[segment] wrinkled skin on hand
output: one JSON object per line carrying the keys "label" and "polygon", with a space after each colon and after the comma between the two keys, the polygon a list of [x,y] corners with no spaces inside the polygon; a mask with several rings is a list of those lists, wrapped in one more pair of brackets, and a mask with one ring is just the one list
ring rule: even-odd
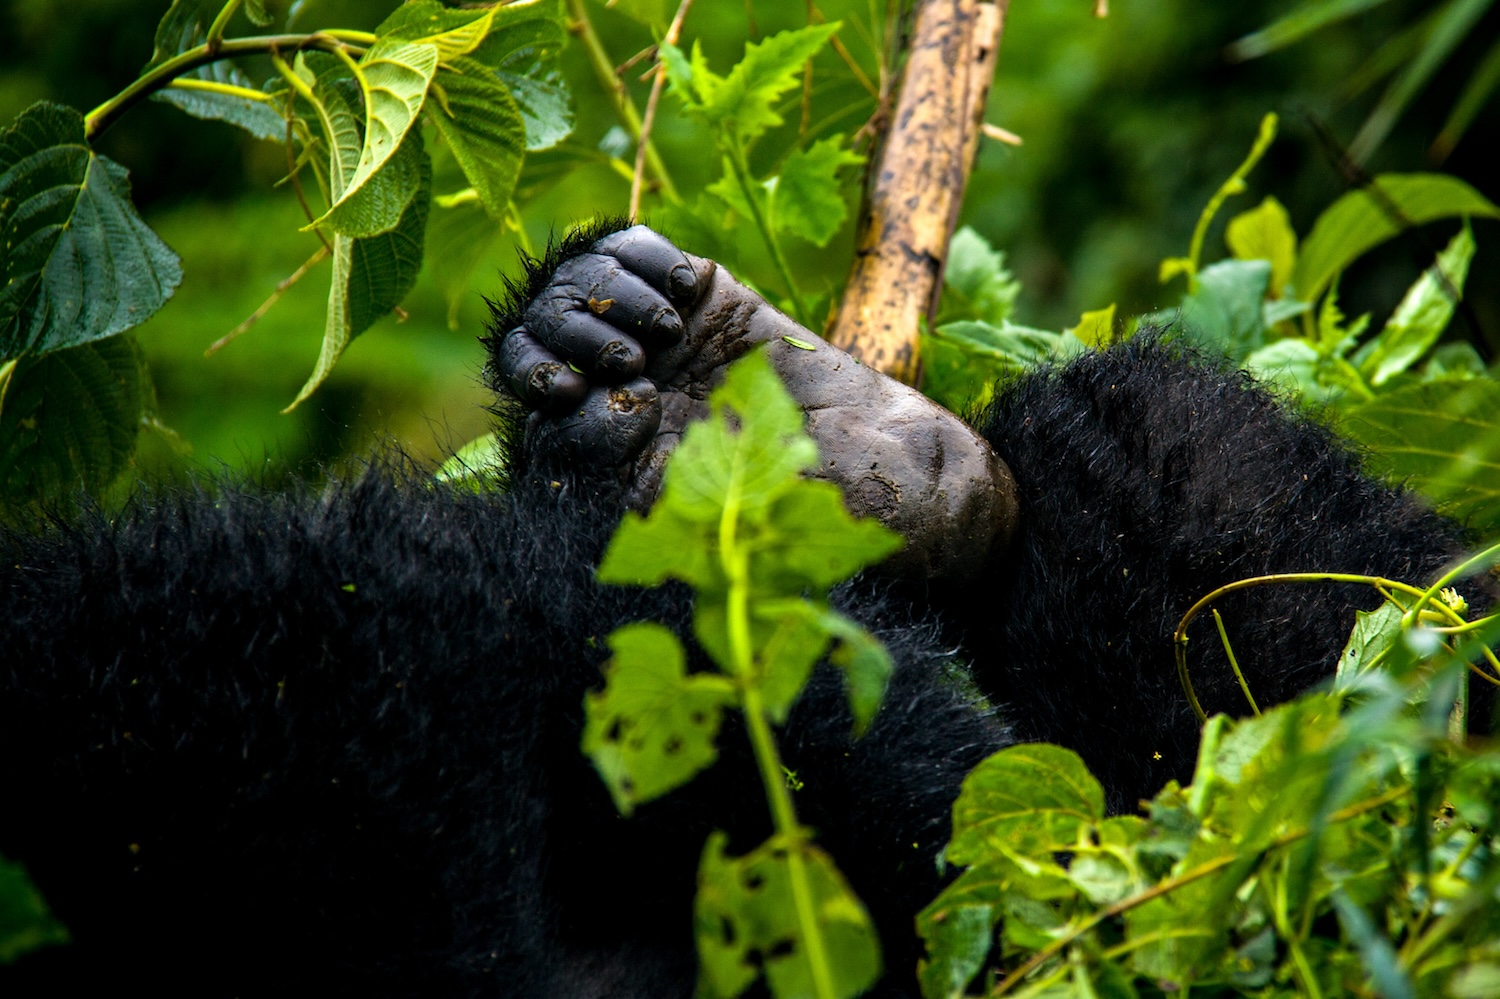
{"label": "wrinkled skin on hand", "polygon": [[559,264],[539,292],[490,336],[492,382],[508,389],[532,411],[527,430],[529,447],[559,448],[573,460],[622,469],[632,504],[646,508],[659,492],[663,465],[689,421],[708,415],[707,398],[727,365],[760,343],[806,416],[808,430],[820,449],[820,464],[812,474],[839,484],[855,514],[873,516],[904,535],[908,543],[884,568],[907,577],[957,579],[969,578],[1012,533],[1017,515],[1014,483],[1006,466],[969,426],[919,393],[863,365],[782,314],[710,260],[686,254],[651,229],[639,226],[610,233]]}

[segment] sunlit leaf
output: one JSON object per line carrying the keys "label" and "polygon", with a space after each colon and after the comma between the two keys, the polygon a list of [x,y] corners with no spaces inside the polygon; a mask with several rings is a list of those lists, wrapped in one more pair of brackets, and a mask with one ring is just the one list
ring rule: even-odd
{"label": "sunlit leaf", "polygon": [[1320,215],[1303,244],[1291,282],[1298,299],[1315,302],[1335,276],[1370,249],[1396,235],[1406,227],[1457,216],[1500,217],[1500,209],[1459,178],[1441,174],[1386,174],[1375,177],[1366,187],[1345,194]]}
{"label": "sunlit leaf", "polygon": [[1273,197],[1268,196],[1255,208],[1240,214],[1229,221],[1225,234],[1226,242],[1233,255],[1240,260],[1265,260],[1271,263],[1270,291],[1274,297],[1280,297],[1292,273],[1296,260],[1297,240],[1285,208]]}
{"label": "sunlit leaf", "polygon": [[83,118],[75,109],[42,102],[31,106],[0,136],[0,316],[0,360],[14,358],[25,352],[47,352],[113,336],[146,321],[170,298],[182,278],[179,259],[142,221],[131,204],[128,174],[122,166],[93,153],[84,140]]}
{"label": "sunlit leaf", "polygon": [[1027,857],[1044,857],[1077,841],[1080,831],[1104,819],[1104,801],[1102,788],[1074,751],[1047,744],[1024,744],[1003,749],[982,762],[965,779],[953,810],[953,832],[946,854],[951,862],[967,865],[980,862],[1000,845],[1007,852]]}
{"label": "sunlit leaf", "polygon": [[1475,251],[1475,242],[1467,223],[1438,256],[1433,266],[1428,268],[1409,289],[1380,333],[1361,347],[1353,360],[1371,386],[1379,386],[1416,363],[1436,342],[1448,325],[1461,298],[1470,263]]}
{"label": "sunlit leaf", "polygon": [[998,326],[1006,322],[1010,315],[1021,287],[1006,266],[1004,253],[995,249],[971,227],[963,226],[952,236],[943,274],[944,282],[943,297],[940,309],[940,322],[947,323],[956,320],[975,320]]}
{"label": "sunlit leaf", "polygon": [[793,151],[782,163],[771,200],[773,225],[779,230],[795,234],[820,246],[825,245],[843,224],[847,215],[844,193],[849,184],[839,182],[839,172],[845,168],[862,165],[864,158],[848,148],[842,135],[834,135],[815,143],[806,149]]}
{"label": "sunlit leaf", "polygon": [[687,782],[717,758],[716,738],[724,706],[734,703],[734,688],[725,678],[712,674],[686,674],[684,652],[675,635],[657,623],[639,623],[622,626],[608,637],[613,656],[604,668],[606,686],[602,692],[589,694],[585,703],[586,718],[582,749],[593,761],[622,814],[629,815],[637,804],[649,801]]}
{"label": "sunlit leaf", "polygon": [[796,850],[812,895],[814,914],[822,934],[834,995],[842,999],[859,995],[872,985],[880,973],[879,941],[869,917],[831,860],[808,842],[779,845],[774,840],[739,858],[726,856],[727,835],[714,833],[705,845],[695,906],[695,929],[700,961],[700,993],[724,999],[737,996],[764,972],[773,996],[810,997],[817,994],[797,919],[789,870],[789,852]]}
{"label": "sunlit leaf", "polygon": [[437,48],[439,62],[446,63],[470,53],[482,43],[489,33],[495,19],[496,8],[456,9],[446,7],[434,0],[410,0],[398,7],[377,29],[376,34],[382,39],[431,45]]}

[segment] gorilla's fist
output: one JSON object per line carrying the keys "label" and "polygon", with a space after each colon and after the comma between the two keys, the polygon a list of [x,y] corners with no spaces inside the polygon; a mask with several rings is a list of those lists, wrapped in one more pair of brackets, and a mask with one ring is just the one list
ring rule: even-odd
{"label": "gorilla's fist", "polygon": [[688,421],[707,414],[706,400],[725,366],[760,343],[801,408],[822,458],[814,475],[839,483],[853,512],[876,517],[905,536],[908,544],[886,566],[905,575],[960,579],[970,575],[1011,536],[1016,516],[1014,483],[1005,465],[969,426],[915,391],[864,366],[782,314],[710,260],[691,256],[642,225],[587,241],[570,240],[551,274],[538,271],[512,308],[497,307],[490,337],[490,381],[533,410],[527,428],[529,446],[560,449],[575,460],[620,468],[627,479],[631,503],[645,508],[659,492],[662,468]]}

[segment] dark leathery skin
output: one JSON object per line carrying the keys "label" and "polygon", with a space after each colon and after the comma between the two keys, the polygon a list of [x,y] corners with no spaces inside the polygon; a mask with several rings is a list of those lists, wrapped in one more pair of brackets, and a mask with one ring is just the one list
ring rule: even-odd
{"label": "dark leathery skin", "polygon": [[[559,445],[578,460],[627,468],[633,505],[646,508],[659,492],[663,467],[687,423],[707,414],[707,395],[721,379],[723,367],[760,343],[807,417],[807,428],[820,449],[820,464],[811,474],[839,484],[853,513],[876,517],[906,537],[906,546],[884,564],[885,570],[909,577],[963,579],[973,574],[1013,533],[1017,515],[1014,483],[1006,466],[969,426],[913,389],[875,372],[791,320],[710,260],[689,256],[652,231],[638,226],[603,237],[589,253],[565,262],[550,285],[526,310],[526,334],[583,370],[597,385],[556,419],[534,415],[528,430],[537,446]],[[626,343],[631,362],[641,356],[640,373],[592,360],[616,343]],[[524,402],[555,414],[560,408],[534,395]],[[528,344],[527,363],[538,363]]]}

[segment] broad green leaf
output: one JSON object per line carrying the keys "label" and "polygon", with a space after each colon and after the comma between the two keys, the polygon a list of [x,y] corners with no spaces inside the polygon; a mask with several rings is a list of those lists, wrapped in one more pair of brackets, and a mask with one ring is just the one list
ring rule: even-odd
{"label": "broad green leaf", "polygon": [[749,143],[769,129],[781,125],[783,120],[773,107],[784,93],[800,85],[803,66],[841,26],[835,22],[778,33],[757,43],[746,43],[744,58],[725,77],[718,77],[709,70],[700,44],[695,43],[690,71],[678,53],[665,55],[668,46],[662,46],[670,77],[685,84],[696,101],[690,101],[689,108],[700,114],[712,125],[730,127],[740,143]]}
{"label": "broad green leaf", "polygon": [[998,326],[986,322],[958,321],[943,325],[921,336],[925,393],[954,412],[964,413],[981,407],[988,402],[996,382],[1004,377],[1022,372],[1046,361],[1068,357],[1085,347],[1075,336],[1033,329],[1006,322]]}
{"label": "broad green leaf", "polygon": [[1374,611],[1356,611],[1356,623],[1338,662],[1335,675],[1335,687],[1340,688],[1349,685],[1361,674],[1377,666],[1388,654],[1401,635],[1402,610],[1387,601]]}
{"label": "broad green leaf", "polygon": [[1296,260],[1297,240],[1285,208],[1273,197],[1268,196],[1257,207],[1232,218],[1226,227],[1226,243],[1235,258],[1243,260],[1267,260],[1271,265],[1269,289],[1273,297],[1280,298],[1291,276]]}
{"label": "broad green leaf", "polygon": [[868,989],[880,975],[879,942],[871,920],[831,860],[820,850],[806,841],[782,845],[773,840],[740,858],[725,856],[728,837],[719,831],[708,838],[700,866],[694,918],[700,963],[699,994],[724,999],[737,996],[764,972],[773,995],[780,997],[810,997],[816,994],[796,915],[789,869],[789,851],[796,849],[812,894],[815,917],[821,930],[835,997],[851,999]]}
{"label": "broad green leaf", "polygon": [[469,59],[460,59],[439,71],[433,84],[433,103],[429,108],[429,115],[492,219],[503,219],[519,175],[526,145],[525,124],[507,89],[487,66]]}
{"label": "broad green leaf", "polygon": [[1373,466],[1396,480],[1409,483],[1482,536],[1500,531],[1500,383],[1486,378],[1475,379],[1461,376],[1437,379],[1383,393],[1372,401],[1345,409],[1340,429],[1374,452]]}
{"label": "broad green leaf", "polygon": [[1437,162],[1442,162],[1458,143],[1481,110],[1486,106],[1500,84],[1500,39],[1497,39],[1469,75],[1460,94],[1431,149],[1431,154]]}
{"label": "broad green leaf", "polygon": [[1370,385],[1378,387],[1416,363],[1434,344],[1448,326],[1462,293],[1469,266],[1475,252],[1475,244],[1470,227],[1466,223],[1438,256],[1433,266],[1427,269],[1409,289],[1380,333],[1365,344],[1355,356],[1355,362]]}
{"label": "broad green leaf", "polygon": [[1035,859],[1049,859],[1052,852],[1069,848],[1081,834],[1104,818],[1104,800],[1101,786],[1074,751],[1047,744],[1023,744],[1000,750],[978,765],[965,779],[953,810],[953,833],[945,855],[952,862],[965,865],[977,864],[998,851]]}
{"label": "broad green leaf", "polygon": [[26,109],[0,137],[0,361],[17,357],[24,352],[43,353],[113,336],[140,324],[160,309],[182,280],[179,259],[141,220],[130,201],[128,175],[123,167],[92,152],[84,140],[83,117],[75,109],[41,102]]}
{"label": "broad green leaf", "polygon": [[18,360],[0,407],[0,500],[12,502],[69,496],[80,489],[93,493],[109,485],[127,468],[134,454],[143,407],[141,359],[132,337],[120,336]]}
{"label": "broad green leaf", "polygon": [[389,230],[398,220],[405,203],[391,193],[392,186],[371,183],[396,153],[423,104],[437,67],[438,48],[430,44],[391,42],[381,40],[366,51],[359,64],[358,79],[365,106],[364,134],[359,161],[328,212],[313,224],[324,225],[342,234],[373,234]]}
{"label": "broad green leaf", "polygon": [[48,946],[66,944],[69,940],[69,933],[52,915],[43,899],[22,867],[0,856],[0,967],[10,963],[24,954]]}
{"label": "broad green leaf", "polygon": [[[722,156],[721,161],[721,173],[719,179],[704,188],[707,193],[719,199],[742,218],[749,219],[754,217],[754,212],[747,198],[747,194],[738,181],[731,161],[728,156]],[[755,181],[752,193],[763,206],[768,195],[765,182]]]}
{"label": "broad green leaf", "polygon": [[717,554],[717,523],[685,518],[663,496],[644,517],[633,512],[627,513],[613,536],[597,571],[597,578],[604,583],[622,585],[658,586],[671,577],[700,589],[725,585]]}
{"label": "broad green leaf", "polygon": [[825,611],[824,627],[837,638],[839,643],[830,657],[831,661],[844,672],[847,695],[854,720],[854,731],[857,737],[864,734],[881,706],[894,665],[889,653],[882,643],[856,622],[832,611]]}
{"label": "broad green leaf", "polygon": [[940,314],[940,321],[975,320],[997,326],[1004,324],[1010,315],[1020,291],[1020,286],[1006,266],[1004,253],[995,249],[971,227],[965,225],[957,231],[950,242],[944,273],[944,286]]}
{"label": "broad green leaf", "polygon": [[534,151],[552,148],[567,137],[573,129],[574,115],[569,89],[557,67],[557,58],[566,43],[568,19],[561,0],[528,0],[494,8],[494,21],[489,35],[481,45],[470,54],[471,59],[492,69],[509,91],[524,122],[527,150]]}
{"label": "broad green leaf", "polygon": [[1116,308],[1114,303],[1103,309],[1083,313],[1078,324],[1068,331],[1089,347],[1101,347],[1107,345],[1114,335]]}
{"label": "broad green leaf", "polygon": [[358,165],[362,142],[357,114],[358,86],[352,75],[341,62],[323,53],[306,53],[299,56],[294,66],[295,72],[308,84],[313,96],[313,107],[329,158],[327,172],[328,196],[335,200],[341,196]]}
{"label": "broad green leaf", "polygon": [[1340,394],[1337,389],[1326,389],[1318,382],[1318,375],[1323,367],[1323,358],[1308,341],[1298,338],[1290,338],[1275,341],[1253,351],[1243,359],[1243,367],[1261,381],[1274,384],[1281,388],[1294,391],[1307,401],[1316,401]]}
{"label": "broad green leaf", "polygon": [[[802,411],[785,391],[763,351],[754,351],[729,368],[723,385],[709,397],[714,415],[687,428],[679,445],[674,462],[665,475],[663,500],[690,519],[717,522],[726,504],[733,504],[741,517],[756,519],[817,460],[816,447],[803,430]],[[731,430],[725,414],[730,411],[737,415],[739,428]]]}
{"label": "broad green leaf", "polygon": [[1238,360],[1265,343],[1265,331],[1262,308],[1270,280],[1271,264],[1264,260],[1223,260],[1198,271],[1196,288],[1184,297],[1181,306],[1181,322],[1204,342]]}
{"label": "broad green leaf", "polygon": [[480,491],[500,485],[505,481],[504,460],[507,454],[497,434],[492,432],[469,441],[443,462],[434,475],[435,480]]}
{"label": "broad green leaf", "polygon": [[751,543],[751,577],[758,584],[782,592],[823,591],[899,550],[904,542],[900,535],[871,518],[857,519],[847,511],[839,487],[827,482],[801,481],[775,502],[765,530],[755,535]]}
{"label": "broad green leaf", "polygon": [[378,235],[358,239],[340,234],[333,236],[333,272],[320,356],[311,375],[285,412],[290,411],[311,395],[328,376],[352,339],[394,309],[413,287],[421,267],[425,231],[430,202],[431,163],[421,145],[420,132],[413,135],[394,159],[413,162],[417,177],[416,189],[394,229]]}
{"label": "broad green leaf", "polygon": [[1500,217],[1500,209],[1463,181],[1445,174],[1385,174],[1373,178],[1365,188],[1347,193],[1321,214],[1303,243],[1291,283],[1298,299],[1315,302],[1336,275],[1364,253],[1409,227],[1445,218],[1464,216]]}
{"label": "broad green leaf", "polygon": [[1424,381],[1447,377],[1483,377],[1486,373],[1486,365],[1472,344],[1465,342],[1454,342],[1441,345],[1434,350],[1423,368],[1422,375]]}
{"label": "broad green leaf", "polygon": [[446,63],[472,52],[486,39],[495,19],[496,8],[456,9],[445,7],[436,0],[409,0],[396,9],[376,30],[377,37],[394,41],[431,45],[437,48],[439,62]]}
{"label": "broad green leaf", "polygon": [[[260,140],[284,141],[287,128],[278,107],[268,101],[249,96],[261,91],[231,60],[218,60],[179,76],[171,88],[152,94],[153,99],[169,103],[200,119],[225,121],[242,128]],[[158,24],[153,54],[143,73],[172,57],[205,43],[207,25],[219,7],[205,11],[200,0],[176,0]],[[246,97],[191,87],[195,81],[234,87],[246,92]]]}
{"label": "broad green leaf", "polygon": [[606,685],[602,692],[588,694],[585,703],[586,722],[581,749],[592,759],[621,813],[629,816],[636,805],[649,801],[682,785],[717,759],[716,740],[723,706],[735,703],[735,691],[727,679],[713,674],[686,674],[682,645],[668,629],[655,623],[635,623],[619,628],[607,639],[614,656],[604,666]]}
{"label": "broad green leaf", "polygon": [[966,987],[983,968],[993,945],[994,930],[1014,867],[1002,857],[970,867],[917,916],[917,930],[926,945],[926,956],[918,963],[918,979],[925,999],[959,999],[966,994]]}
{"label": "broad green leaf", "polygon": [[[807,601],[797,598],[765,602],[752,602],[750,636],[754,662],[749,679],[762,695],[767,715],[777,724],[783,723],[812,670],[829,645],[829,635],[820,625],[815,608]],[[734,659],[729,639],[726,595],[722,592],[700,593],[694,609],[694,634],[701,646],[722,669],[732,673]]]}
{"label": "broad green leaf", "polygon": [[838,174],[842,168],[859,166],[865,159],[847,147],[843,135],[834,135],[813,144],[805,150],[794,150],[783,162],[771,197],[772,221],[775,228],[801,237],[823,247],[841,227],[847,215],[844,193],[849,184],[840,182]]}

